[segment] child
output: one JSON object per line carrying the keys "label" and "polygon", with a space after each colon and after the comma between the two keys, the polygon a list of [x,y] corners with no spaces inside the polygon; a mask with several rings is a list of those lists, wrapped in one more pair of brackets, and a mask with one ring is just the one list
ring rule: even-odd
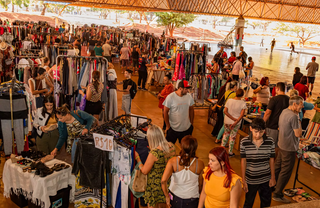
{"label": "child", "polygon": [[118,89],[118,91],[123,92],[122,101],[122,107],[121,107],[124,112],[125,110],[125,114],[131,114],[131,104],[132,98],[131,100],[130,90],[133,86],[134,85],[134,81],[131,79],[132,71],[132,70],[127,69],[124,74],[125,78],[126,78],[124,81],[116,83],[119,85],[123,84],[123,90]]}
{"label": "child", "polygon": [[260,200],[260,207],[269,207],[271,203],[271,187],[276,186],[275,173],[275,167],[274,163],[275,153],[275,145],[272,138],[265,135],[266,124],[262,118],[257,118],[252,121],[250,128],[251,132],[249,136],[243,139],[240,144],[241,166],[241,170],[242,174],[244,191],[246,192],[246,197],[245,201],[244,208],[249,208],[253,207],[254,202],[257,191],[259,192]]}

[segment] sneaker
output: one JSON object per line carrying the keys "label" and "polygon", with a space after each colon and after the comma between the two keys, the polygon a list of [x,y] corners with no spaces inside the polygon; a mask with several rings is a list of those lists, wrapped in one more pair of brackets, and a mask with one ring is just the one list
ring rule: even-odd
{"label": "sneaker", "polygon": [[139,87],[137,88],[140,90],[143,88]]}
{"label": "sneaker", "polygon": [[142,88],[143,91],[149,91],[145,88]]}
{"label": "sneaker", "polygon": [[291,203],[291,200],[287,199],[284,197],[277,197],[273,196],[272,199],[275,201],[283,203]]}
{"label": "sneaker", "polygon": [[310,96],[312,96],[312,92],[309,92]]}
{"label": "sneaker", "polygon": [[235,154],[233,153],[229,153],[229,156],[230,158],[235,156]]}

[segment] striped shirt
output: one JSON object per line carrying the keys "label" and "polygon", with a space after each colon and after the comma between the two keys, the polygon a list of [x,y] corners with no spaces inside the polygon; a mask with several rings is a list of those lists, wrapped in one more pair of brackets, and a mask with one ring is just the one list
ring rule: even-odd
{"label": "striped shirt", "polygon": [[263,141],[259,149],[252,141],[252,133],[249,136],[241,140],[240,147],[240,154],[241,158],[246,158],[246,180],[247,184],[255,185],[260,184],[266,183],[271,179],[271,175],[270,164],[269,165],[270,158],[275,158],[275,146],[274,142],[272,138],[265,135],[263,137]]}

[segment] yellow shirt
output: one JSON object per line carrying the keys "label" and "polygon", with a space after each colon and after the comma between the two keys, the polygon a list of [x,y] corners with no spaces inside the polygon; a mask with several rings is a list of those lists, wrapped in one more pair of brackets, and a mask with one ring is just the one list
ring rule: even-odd
{"label": "yellow shirt", "polygon": [[46,126],[48,126],[49,128],[50,125],[57,124],[57,121],[55,117],[50,117],[50,118]]}
{"label": "yellow shirt", "polygon": [[228,99],[231,99],[236,97],[236,93],[230,90],[229,90],[225,92],[225,100],[226,98],[225,103],[226,103]]}
{"label": "yellow shirt", "polygon": [[230,192],[232,188],[236,183],[239,179],[240,180],[242,185],[242,182],[241,177],[240,177],[236,174],[232,174],[232,180],[230,186],[230,188],[225,188],[224,186],[225,178],[228,176],[219,177],[215,175],[212,173],[209,180],[205,179],[207,171],[208,171],[208,167],[207,166],[204,170],[203,178],[204,178],[206,183],[205,188],[206,197],[205,202],[205,207],[208,208],[228,208],[230,205]]}

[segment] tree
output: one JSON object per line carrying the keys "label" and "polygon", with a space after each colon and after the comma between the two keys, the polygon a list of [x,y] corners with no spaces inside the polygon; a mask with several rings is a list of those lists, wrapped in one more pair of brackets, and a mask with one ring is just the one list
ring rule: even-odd
{"label": "tree", "polygon": [[25,7],[28,7],[30,2],[30,0],[13,0],[11,1],[12,7],[12,12],[14,12],[14,5],[16,5],[20,7],[21,9],[23,4]]}
{"label": "tree", "polygon": [[248,22],[247,24],[251,26],[252,26],[253,30],[257,29],[255,28],[258,27],[261,25],[261,22],[250,22],[252,23]]}
{"label": "tree", "polygon": [[271,21],[264,21],[260,24],[263,26],[263,31],[266,32],[267,31],[267,27],[271,24]]}
{"label": "tree", "polygon": [[41,15],[45,15],[46,10],[48,5],[47,3],[43,3],[43,1],[41,1],[42,3],[41,4],[43,5],[43,9],[42,10]]}
{"label": "tree", "polygon": [[313,25],[313,26],[298,24],[280,23],[279,22],[277,26],[274,30],[278,31],[280,33],[285,34],[283,33],[295,34],[297,38],[299,38],[300,39],[303,46],[309,40],[317,36],[320,31],[318,27]]}
{"label": "tree", "polygon": [[219,20],[215,15],[212,20],[212,25],[213,29],[216,29],[216,25]]}
{"label": "tree", "polygon": [[8,9],[8,5],[12,2],[9,0],[0,0],[0,4],[4,9],[5,7],[5,11],[9,10]]}
{"label": "tree", "polygon": [[234,18],[231,17],[223,17],[220,21],[220,22],[224,22],[225,23],[225,27],[226,26],[228,22],[232,19]]}
{"label": "tree", "polygon": [[171,37],[173,37],[173,33],[176,28],[179,28],[184,26],[187,25],[195,20],[196,16],[192,14],[179,13],[167,12],[158,12],[160,13],[155,13],[157,17],[158,17],[157,22],[159,26],[165,26],[169,30],[170,36]]}

